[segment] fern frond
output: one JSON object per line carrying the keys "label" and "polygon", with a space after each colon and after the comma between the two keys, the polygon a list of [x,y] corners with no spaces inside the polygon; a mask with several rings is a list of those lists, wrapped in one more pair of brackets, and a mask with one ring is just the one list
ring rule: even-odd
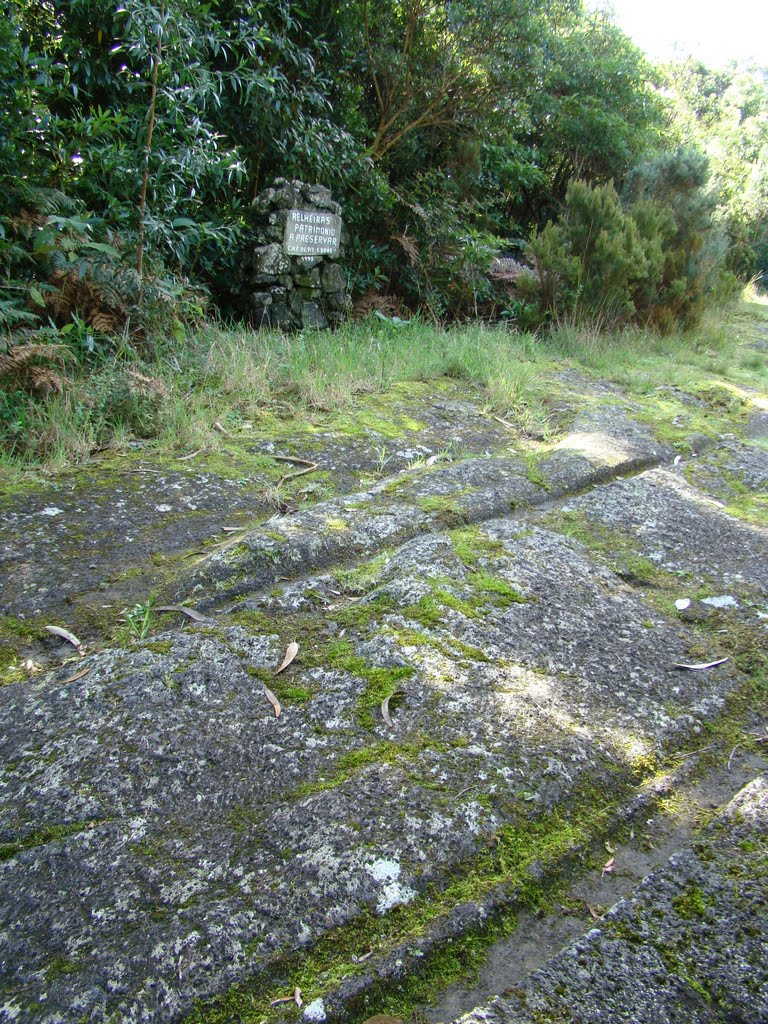
{"label": "fern frond", "polygon": [[48,367],[30,366],[28,374],[28,389],[48,394],[53,393],[63,393],[66,381],[59,375]]}
{"label": "fern frond", "polygon": [[40,344],[30,343],[28,344],[14,345],[5,352],[0,354],[0,377],[12,374],[31,362],[38,360],[46,360],[62,366],[72,357],[72,353],[65,345],[53,344]]}
{"label": "fern frond", "polygon": [[28,310],[19,308],[14,301],[4,300],[0,299],[0,329],[5,328],[12,328],[22,324],[34,324],[38,319],[37,315]]}
{"label": "fern frond", "polygon": [[401,304],[397,297],[379,294],[374,288],[369,288],[365,293],[353,302],[352,317],[357,321],[372,313],[377,312],[389,317],[397,315],[401,312]]}
{"label": "fern frond", "polygon": [[410,265],[413,267],[420,265],[421,261],[420,253],[415,238],[404,233],[391,236],[393,240],[399,244],[406,256]]}
{"label": "fern frond", "polygon": [[164,382],[152,377],[149,377],[135,370],[127,369],[125,372],[130,382],[132,389],[141,394],[159,398],[168,398],[168,390]]}

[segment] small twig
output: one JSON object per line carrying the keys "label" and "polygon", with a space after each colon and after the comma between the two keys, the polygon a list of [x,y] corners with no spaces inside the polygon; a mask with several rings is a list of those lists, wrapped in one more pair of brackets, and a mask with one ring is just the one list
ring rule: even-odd
{"label": "small twig", "polygon": [[737,750],[741,748],[742,744],[738,742],[732,750],[728,760],[727,767],[729,771],[730,771],[733,758]]}
{"label": "small twig", "polygon": [[287,474],[280,479],[278,483],[278,488],[290,480],[291,480],[313,472],[319,470],[319,464],[315,463],[307,465],[307,468],[301,469],[291,473]]}
{"label": "small twig", "polygon": [[516,432],[517,428],[508,421],[494,414],[492,418],[507,428]]}
{"label": "small twig", "polygon": [[373,948],[365,954],[359,957],[354,955],[353,954],[351,958],[354,963],[362,963],[369,959],[373,954]]}
{"label": "small twig", "polygon": [[315,466],[316,464],[312,461],[297,457],[280,455],[271,455],[272,461],[285,462],[308,466]]}
{"label": "small twig", "polygon": [[479,788],[479,784],[475,784],[470,786],[469,786],[457,793],[455,799],[457,799],[463,795],[475,789]]}
{"label": "small twig", "polygon": [[184,456],[180,456],[177,461],[182,462],[190,460],[194,458],[201,453],[203,449],[198,449]]}
{"label": "small twig", "polygon": [[715,745],[714,743],[704,747],[685,753],[678,753],[671,755],[676,759],[682,760],[713,748]]}

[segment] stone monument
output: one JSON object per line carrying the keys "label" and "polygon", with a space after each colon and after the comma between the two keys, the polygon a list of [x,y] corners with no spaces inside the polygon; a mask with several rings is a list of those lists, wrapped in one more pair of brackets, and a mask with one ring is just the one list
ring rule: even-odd
{"label": "stone monument", "polygon": [[255,246],[244,270],[243,299],[247,300],[247,316],[256,327],[269,326],[291,330],[337,326],[346,319],[350,305],[346,276],[339,261],[344,249],[344,230],[341,217],[341,206],[332,199],[330,191],[323,186],[277,178],[272,186],[261,192],[253,202],[255,233]]}

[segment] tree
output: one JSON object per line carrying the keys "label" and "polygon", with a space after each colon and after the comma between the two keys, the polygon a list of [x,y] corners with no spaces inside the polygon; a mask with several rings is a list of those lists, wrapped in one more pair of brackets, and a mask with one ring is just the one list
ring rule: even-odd
{"label": "tree", "polygon": [[698,61],[690,59],[666,68],[667,86],[674,103],[676,133],[684,144],[696,146],[708,155],[711,165],[713,186],[723,207],[730,244],[728,264],[740,274],[768,273],[768,70],[753,67],[741,69],[735,65],[725,69],[713,70]]}

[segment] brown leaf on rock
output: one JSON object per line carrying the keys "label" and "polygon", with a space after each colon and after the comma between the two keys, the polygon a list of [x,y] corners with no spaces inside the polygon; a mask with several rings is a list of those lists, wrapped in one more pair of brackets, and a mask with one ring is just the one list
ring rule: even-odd
{"label": "brown leaf on rock", "polygon": [[303,1005],[302,990],[297,986],[294,990],[294,1001],[299,1008]]}
{"label": "brown leaf on rock", "polygon": [[673,663],[673,667],[680,669],[693,670],[705,670],[723,664],[730,659],[726,657],[711,662],[703,663],[695,663],[691,664],[681,663]]}
{"label": "brown leaf on rock", "polygon": [[211,621],[208,616],[203,615],[194,609],[183,606],[160,606],[154,610],[158,612],[178,612],[196,622],[206,622]]}
{"label": "brown leaf on rock", "polygon": [[616,863],[615,857],[611,857],[603,866],[601,874],[604,875],[612,873],[614,871]]}
{"label": "brown leaf on rock", "polygon": [[295,642],[291,642],[287,647],[284,658],[281,664],[274,673],[275,676],[284,671],[294,660],[299,650],[299,644]]}
{"label": "brown leaf on rock", "polygon": [[74,682],[82,678],[88,674],[91,670],[91,666],[88,667],[62,681],[61,685],[66,685]]}
{"label": "brown leaf on rock", "polygon": [[381,705],[381,711],[384,722],[391,728],[394,727],[394,723],[391,718],[389,711],[389,705],[391,700],[396,697],[405,695],[405,691],[399,689],[385,698]]}
{"label": "brown leaf on rock", "polygon": [[61,627],[55,626],[45,626],[45,629],[52,634],[61,638],[73,645],[78,651],[82,651],[82,642],[70,631]]}
{"label": "brown leaf on rock", "polygon": [[279,718],[281,714],[281,707],[279,702],[274,693],[265,685],[264,688],[264,693],[268,700],[274,708],[275,717]]}

